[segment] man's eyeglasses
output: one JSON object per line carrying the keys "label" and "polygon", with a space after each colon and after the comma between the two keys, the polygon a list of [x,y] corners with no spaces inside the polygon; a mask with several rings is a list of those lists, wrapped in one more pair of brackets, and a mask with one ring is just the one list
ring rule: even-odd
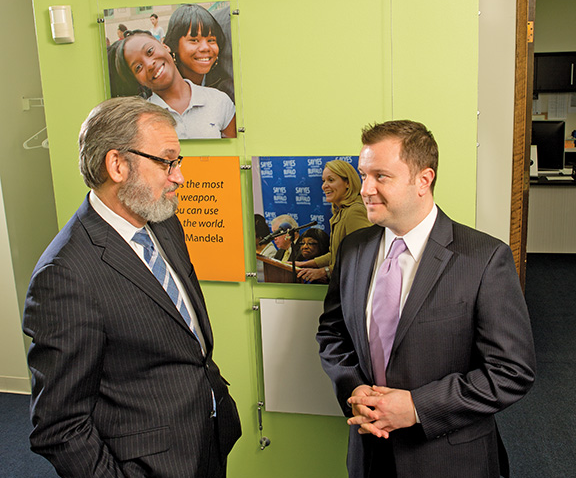
{"label": "man's eyeglasses", "polygon": [[129,149],[128,152],[144,157],[148,159],[156,161],[168,165],[168,175],[170,175],[176,167],[180,167],[181,163],[183,159],[183,156],[178,156],[177,159],[172,160],[168,160],[132,149]]}

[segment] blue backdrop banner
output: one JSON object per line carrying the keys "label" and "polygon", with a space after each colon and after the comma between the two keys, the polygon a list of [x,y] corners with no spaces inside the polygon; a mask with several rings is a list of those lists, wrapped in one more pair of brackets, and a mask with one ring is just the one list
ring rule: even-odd
{"label": "blue backdrop banner", "polygon": [[300,226],[315,221],[319,224],[315,225],[329,234],[330,230],[329,220],[331,216],[331,204],[326,202],[322,187],[322,175],[326,162],[337,159],[344,160],[352,164],[357,170],[358,156],[300,156],[296,157],[253,157],[254,189],[254,204],[255,212],[263,215],[270,227],[274,218],[283,214],[290,214]]}

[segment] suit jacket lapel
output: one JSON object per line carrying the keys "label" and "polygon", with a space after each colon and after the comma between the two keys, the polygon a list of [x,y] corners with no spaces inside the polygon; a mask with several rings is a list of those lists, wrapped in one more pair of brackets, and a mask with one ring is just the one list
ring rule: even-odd
{"label": "suit jacket lapel", "polygon": [[194,309],[208,350],[212,350],[213,340],[211,328],[204,300],[198,282],[191,281],[189,277],[189,271],[185,269],[184,265],[190,262],[186,251],[180,251],[180,248],[175,244],[172,236],[163,223],[150,224],[150,226],[161,245],[166,255],[166,258],[170,265],[177,274],[184,286]]}
{"label": "suit jacket lapel", "polygon": [[356,323],[359,336],[358,342],[360,346],[358,352],[361,364],[368,364],[364,373],[373,380],[370,349],[367,330],[367,324],[366,309],[372,276],[384,229],[379,226],[372,226],[370,232],[372,233],[359,249],[360,253],[357,258],[356,271],[352,276],[355,281],[354,308],[356,316]]}
{"label": "suit jacket lapel", "polygon": [[134,284],[159,305],[189,333],[194,335],[178,312],[170,298],[158,281],[134,251],[118,233],[105,221],[98,215],[90,205],[87,197],[77,212],[78,217],[95,245],[102,248],[102,260],[119,273]]}
{"label": "suit jacket lapel", "polygon": [[392,351],[391,357],[393,357],[394,352],[402,341],[426,298],[444,270],[453,253],[446,247],[452,242],[453,234],[452,221],[438,208],[438,215],[430,235],[419,266],[400,318]]}

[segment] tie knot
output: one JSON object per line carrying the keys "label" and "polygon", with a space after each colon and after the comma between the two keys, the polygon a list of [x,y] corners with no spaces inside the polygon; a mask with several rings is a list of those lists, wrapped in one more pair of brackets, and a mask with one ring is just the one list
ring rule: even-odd
{"label": "tie knot", "polygon": [[396,238],[393,242],[390,249],[389,253],[387,257],[389,259],[394,259],[398,258],[399,255],[407,249],[406,245],[403,239],[401,238]]}
{"label": "tie knot", "polygon": [[154,246],[152,241],[146,229],[142,228],[135,233],[132,239],[135,243],[142,245],[144,248],[153,250]]}

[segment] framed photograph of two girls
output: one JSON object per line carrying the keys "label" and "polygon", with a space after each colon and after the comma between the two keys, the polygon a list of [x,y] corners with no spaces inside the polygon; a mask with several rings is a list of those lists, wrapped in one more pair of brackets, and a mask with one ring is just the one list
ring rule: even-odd
{"label": "framed photograph of two girls", "polygon": [[210,2],[206,3],[149,6],[108,9],[104,11],[104,24],[110,83],[111,97],[139,95],[171,112],[176,121],[176,128],[179,139],[236,138],[236,121],[229,2]]}

